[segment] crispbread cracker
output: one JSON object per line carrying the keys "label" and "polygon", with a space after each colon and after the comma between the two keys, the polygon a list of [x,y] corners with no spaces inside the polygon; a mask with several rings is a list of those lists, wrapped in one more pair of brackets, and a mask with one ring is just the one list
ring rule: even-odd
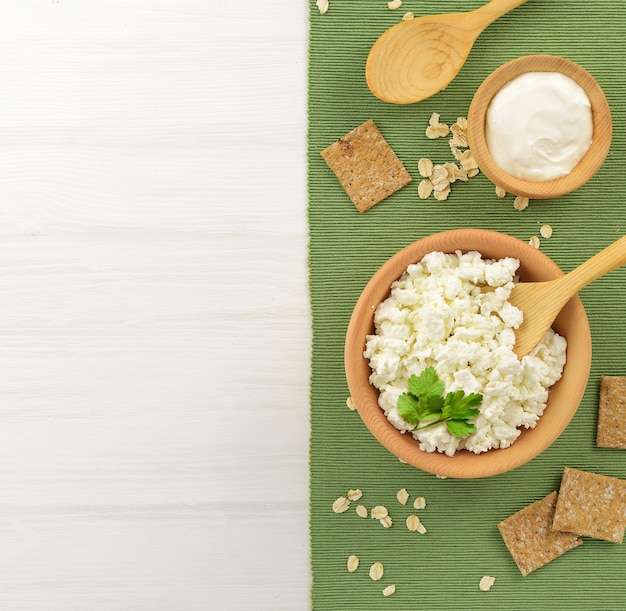
{"label": "crispbread cracker", "polygon": [[341,138],[320,153],[360,213],[364,212],[412,181],[411,177],[399,159],[384,138],[372,119],[370,119]]}
{"label": "crispbread cracker", "polygon": [[498,528],[509,551],[523,576],[527,575],[568,551],[582,544],[582,538],[570,532],[561,532],[554,529],[552,524],[558,493],[554,491],[542,499],[524,508],[498,524]]}
{"label": "crispbread cracker", "polygon": [[566,530],[581,535],[618,543],[622,543],[626,524],[626,480],[567,467],[564,471],[554,516],[553,527],[558,530]]}
{"label": "crispbread cracker", "polygon": [[626,449],[626,377],[608,376],[602,376],[601,380],[596,443],[598,447],[607,448],[617,448]]}

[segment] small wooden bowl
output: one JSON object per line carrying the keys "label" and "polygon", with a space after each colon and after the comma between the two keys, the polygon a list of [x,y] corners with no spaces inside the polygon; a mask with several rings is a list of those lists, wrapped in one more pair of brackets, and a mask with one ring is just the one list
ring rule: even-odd
{"label": "small wooden bowl", "polygon": [[[602,90],[593,77],[580,66],[562,57],[547,55],[530,55],[513,60],[505,64],[492,73],[482,84],[475,93],[468,114],[468,138],[471,149],[481,171],[494,183],[512,194],[524,196],[533,199],[545,199],[557,197],[575,190],[588,181],[599,170],[607,155],[610,147],[612,134],[612,122],[610,108]],[[593,138],[591,146],[585,155],[569,174],[557,179],[541,182],[535,182],[521,179],[507,173],[496,164],[488,149],[485,133],[487,110],[494,96],[510,81],[527,72],[559,72],[571,78],[583,88],[591,103],[593,123]]]}
{"label": "small wooden bowl", "polygon": [[486,258],[500,259],[509,256],[520,259],[519,277],[524,281],[542,281],[559,277],[563,273],[556,264],[543,253],[514,237],[497,232],[479,229],[458,229],[432,235],[409,245],[388,260],[375,274],[366,286],[357,302],[348,326],[345,344],[345,367],[348,385],[352,399],[364,423],[381,444],[400,459],[422,470],[441,476],[460,478],[481,478],[509,471],[526,463],[549,447],[565,429],[574,415],[584,394],[591,366],[591,333],[584,308],[578,296],[569,301],[556,319],[553,328],[568,341],[567,361],[561,379],[551,388],[546,409],[535,428],[524,430],[515,442],[507,449],[495,449],[478,454],[465,450],[458,451],[452,457],[436,452],[431,453],[420,450],[419,443],[410,433],[401,434],[388,420],[378,404],[379,391],[368,382],[371,371],[368,360],[363,356],[367,335],[374,333],[374,314],[377,307],[389,294],[391,284],[400,277],[410,264],[418,262],[429,252],[438,251],[447,252],[477,250]]}

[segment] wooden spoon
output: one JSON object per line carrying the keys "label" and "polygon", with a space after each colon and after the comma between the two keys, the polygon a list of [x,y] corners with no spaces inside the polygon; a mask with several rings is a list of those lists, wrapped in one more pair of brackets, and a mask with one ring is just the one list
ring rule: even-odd
{"label": "wooden spoon", "polygon": [[591,282],[626,263],[626,235],[595,255],[587,261],[567,274],[551,281],[522,283],[516,284],[509,298],[510,302],[524,312],[524,319],[516,334],[515,353],[521,358],[531,352],[541,340],[564,305],[582,288]]}
{"label": "wooden spoon", "polygon": [[423,100],[445,88],[461,69],[477,37],[493,21],[510,10],[524,3],[527,0],[492,0],[485,5],[473,11],[465,13],[427,16],[400,22],[383,33],[372,47],[366,63],[366,79],[371,92],[381,100],[398,104],[408,104]]}

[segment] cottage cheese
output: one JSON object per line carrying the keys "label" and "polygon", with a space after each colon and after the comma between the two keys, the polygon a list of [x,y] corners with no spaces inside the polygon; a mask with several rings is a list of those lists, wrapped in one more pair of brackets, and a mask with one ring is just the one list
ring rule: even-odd
{"label": "cottage cheese", "polygon": [[[531,353],[520,360],[514,352],[515,332],[523,320],[523,313],[507,301],[513,286],[519,260],[511,258],[496,260],[483,259],[479,252],[429,253],[419,263],[410,265],[400,279],[393,283],[390,296],[379,305],[375,313],[375,334],[367,337],[364,355],[369,361],[371,369],[370,381],[379,391],[379,404],[392,424],[403,433],[416,426],[406,422],[397,412],[398,397],[407,390],[409,377],[433,365],[448,392],[459,390],[483,394],[480,414],[472,421],[478,431],[463,439],[453,436],[443,423],[412,433],[424,451],[438,451],[451,456],[461,448],[477,453],[510,446],[520,434],[522,428],[533,428],[545,409],[550,388],[561,376],[566,357],[566,340],[550,329],[540,343]],[[480,288],[485,285],[496,288],[492,291],[483,293]]]}

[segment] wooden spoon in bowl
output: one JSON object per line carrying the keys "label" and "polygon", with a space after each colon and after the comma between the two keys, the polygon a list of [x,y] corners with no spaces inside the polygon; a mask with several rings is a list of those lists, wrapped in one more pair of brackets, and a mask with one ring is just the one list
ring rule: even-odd
{"label": "wooden spoon in bowl", "polygon": [[423,100],[443,89],[450,83],[464,64],[476,38],[493,21],[512,9],[522,4],[527,0],[492,0],[485,5],[473,11],[465,13],[427,16],[400,22],[383,33],[372,47],[366,63],[366,79],[372,94],[384,101],[399,104],[408,104]]}
{"label": "wooden spoon in bowl", "polygon": [[508,301],[524,312],[524,319],[516,333],[516,343],[513,351],[521,358],[531,352],[541,340],[564,305],[583,287],[600,277],[626,264],[626,235],[625,235],[578,267],[566,274],[554,280],[541,282],[521,282],[515,285]]}

